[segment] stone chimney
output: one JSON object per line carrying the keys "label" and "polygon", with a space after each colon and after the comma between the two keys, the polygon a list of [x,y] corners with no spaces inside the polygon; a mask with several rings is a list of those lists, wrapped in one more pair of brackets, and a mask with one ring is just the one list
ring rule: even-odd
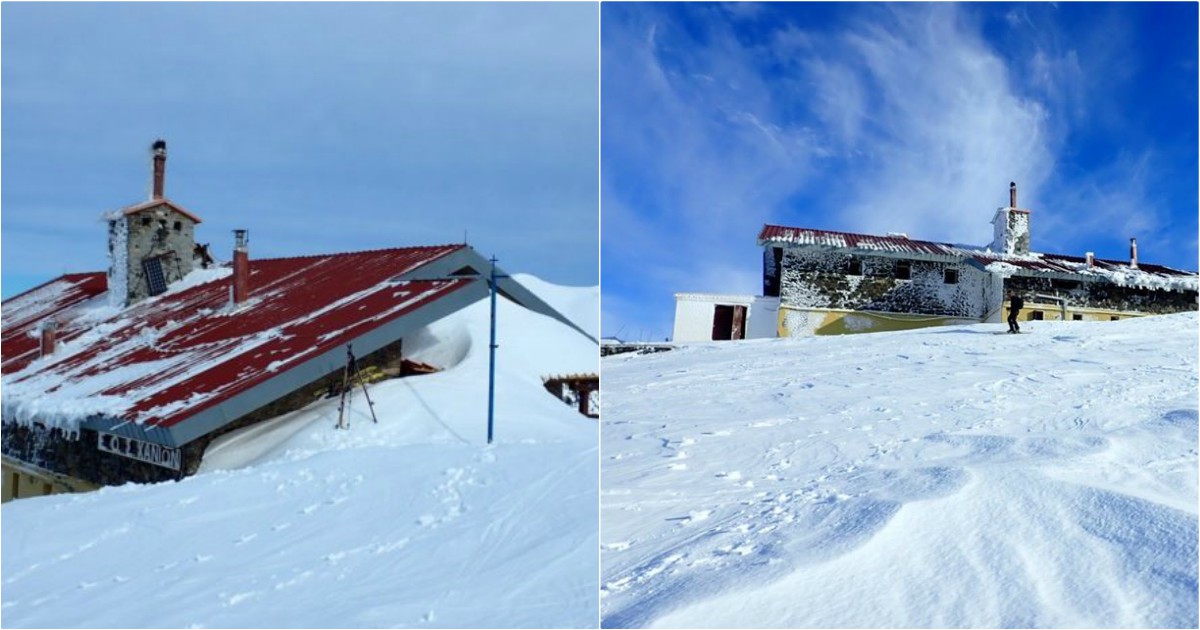
{"label": "stone chimney", "polygon": [[1092,269],[1094,266],[1094,252],[1086,252],[1086,260],[1087,268]]}
{"label": "stone chimney", "polygon": [[124,308],[166,291],[166,286],[184,277],[194,268],[194,230],[200,219],[164,197],[166,142],[159,138],[151,144],[152,170],[151,199],[104,214],[108,227],[108,249],[110,262],[107,278],[110,304],[119,308]]}
{"label": "stone chimney", "polygon": [[1133,270],[1138,268],[1138,258],[1137,245],[1136,238],[1130,238],[1130,266]]}
{"label": "stone chimney", "polygon": [[58,325],[56,320],[52,318],[42,322],[39,348],[40,350],[40,357],[46,357],[54,353],[56,344],[57,327]]}
{"label": "stone chimney", "polygon": [[234,230],[235,236],[235,246],[233,255],[232,300],[235,307],[240,305],[246,301],[249,291],[249,266],[247,229]]}
{"label": "stone chimney", "polygon": [[994,237],[990,249],[997,253],[1022,255],[1030,253],[1030,211],[1017,208],[1017,187],[1015,182],[1010,182],[1010,205],[1006,208],[999,208],[992,221],[994,228]]}
{"label": "stone chimney", "polygon": [[158,139],[152,144],[153,162],[152,195],[150,199],[162,199],[164,195],[166,151],[166,142],[162,139]]}

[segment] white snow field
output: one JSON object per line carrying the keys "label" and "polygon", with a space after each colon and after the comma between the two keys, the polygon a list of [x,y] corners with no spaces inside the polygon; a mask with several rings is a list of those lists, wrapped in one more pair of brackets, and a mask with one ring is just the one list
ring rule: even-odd
{"label": "white snow field", "polygon": [[650,356],[619,355],[603,359],[605,398],[602,432],[602,626],[615,627],[1196,627],[1198,617],[1197,314],[1190,313],[1113,322],[1028,322],[1029,335],[1001,335],[1002,325],[973,325],[865,335],[697,344]]}
{"label": "white snow field", "polygon": [[[330,399],[220,440],[208,451],[200,473],[180,482],[107,488],[93,493],[22,499],[2,507],[2,612],[4,627],[596,627],[598,606],[598,443],[596,423],[547,393],[540,381],[545,374],[597,371],[599,347],[569,327],[500,299],[495,445],[485,445],[489,307],[486,299],[434,324],[405,344],[405,354],[448,368],[444,372],[376,383],[369,389],[380,423],[372,424],[361,390],[352,397],[350,430],[335,431],[338,399]],[[539,283],[534,290],[551,305],[589,303],[598,312],[596,287],[571,288]]]}

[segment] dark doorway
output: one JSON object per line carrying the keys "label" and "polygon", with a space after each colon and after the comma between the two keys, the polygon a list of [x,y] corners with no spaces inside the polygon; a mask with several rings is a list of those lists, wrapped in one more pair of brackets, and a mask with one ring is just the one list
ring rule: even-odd
{"label": "dark doorway", "polygon": [[714,310],[712,340],[739,340],[745,338],[745,334],[747,307],[743,305],[715,305]]}

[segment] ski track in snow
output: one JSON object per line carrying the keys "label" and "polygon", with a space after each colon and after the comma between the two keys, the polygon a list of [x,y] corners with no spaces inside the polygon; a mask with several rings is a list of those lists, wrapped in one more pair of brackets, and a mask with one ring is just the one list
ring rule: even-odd
{"label": "ski track in snow", "polygon": [[[111,487],[90,493],[23,499],[3,505],[2,610],[6,627],[595,627],[597,607],[597,424],[544,391],[539,377],[547,373],[596,371],[597,345],[560,323],[501,300],[498,318],[497,443],[485,446],[488,308],[486,299],[427,328],[405,345],[409,355],[438,361],[444,372],[377,383],[370,387],[380,423],[373,424],[360,393],[350,396],[350,430],[335,431],[338,399],[321,400],[304,409],[230,435],[208,452],[201,473],[176,483]],[[543,299],[581,302],[578,294],[594,295],[596,291],[540,284]]]}
{"label": "ski track in snow", "polygon": [[989,324],[856,336],[702,344],[651,356],[618,355],[604,360],[605,409],[602,433],[602,625],[606,627],[896,627],[1197,626],[1197,317],[1195,313],[1111,323],[1031,323],[1028,337],[994,336]]}

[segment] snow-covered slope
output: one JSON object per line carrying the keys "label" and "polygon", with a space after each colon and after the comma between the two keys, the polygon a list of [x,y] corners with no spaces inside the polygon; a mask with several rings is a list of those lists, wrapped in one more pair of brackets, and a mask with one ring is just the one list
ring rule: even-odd
{"label": "snow-covered slope", "polygon": [[512,278],[539,296],[551,306],[579,326],[594,338],[599,339],[599,311],[596,306],[600,299],[600,287],[564,287],[549,283],[529,274],[513,274]]}
{"label": "snow-covered slope", "polygon": [[604,360],[605,410],[602,433],[602,617],[604,626],[723,627],[1195,627],[1197,623],[1197,314],[1191,313],[1108,323],[1030,322],[1031,335],[996,335],[1002,326],[981,325],[865,335],[698,345],[651,356],[618,355]]}
{"label": "snow-covered slope", "polygon": [[[337,399],[326,400],[213,445],[200,474],[177,483],[109,488],[88,494],[25,499],[3,505],[2,612],[6,627],[595,627],[597,606],[597,426],[543,389],[541,375],[597,370],[597,345],[562,324],[500,299],[495,445],[486,447],[488,307],[486,299],[437,323],[405,343],[406,353],[449,368],[445,372],[378,383],[369,388],[380,422],[372,425],[361,391],[352,397],[350,430],[336,431]],[[593,288],[537,287],[547,301],[596,295]]]}

